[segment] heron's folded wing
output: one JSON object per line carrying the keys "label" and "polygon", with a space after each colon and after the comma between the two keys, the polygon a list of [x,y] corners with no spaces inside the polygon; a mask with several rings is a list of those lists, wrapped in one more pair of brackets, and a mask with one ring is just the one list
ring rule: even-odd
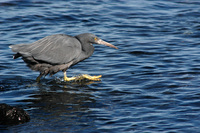
{"label": "heron's folded wing", "polygon": [[37,41],[33,43],[27,47],[27,51],[31,54],[34,59],[41,61],[47,62],[51,64],[62,64],[70,62],[76,59],[81,53],[81,45],[79,41],[76,38],[69,36],[61,34],[57,34],[59,35],[54,35],[48,36]]}

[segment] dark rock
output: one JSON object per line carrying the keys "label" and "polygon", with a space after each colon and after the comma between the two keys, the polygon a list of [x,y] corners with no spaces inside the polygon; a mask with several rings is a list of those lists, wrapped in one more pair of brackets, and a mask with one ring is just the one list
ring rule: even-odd
{"label": "dark rock", "polygon": [[0,104],[0,125],[12,125],[21,124],[29,121],[30,119],[30,118],[27,112],[22,109],[17,107],[13,107],[6,104]]}

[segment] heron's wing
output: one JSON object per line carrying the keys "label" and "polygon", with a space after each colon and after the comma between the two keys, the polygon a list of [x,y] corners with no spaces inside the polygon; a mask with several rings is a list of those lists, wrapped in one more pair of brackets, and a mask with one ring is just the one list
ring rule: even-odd
{"label": "heron's wing", "polygon": [[69,36],[61,34],[57,34],[59,35],[54,35],[48,36],[37,41],[33,43],[26,48],[28,53],[31,54],[32,57],[37,60],[47,62],[53,64],[62,64],[70,62],[77,58],[81,53],[81,45],[79,41],[76,38]]}

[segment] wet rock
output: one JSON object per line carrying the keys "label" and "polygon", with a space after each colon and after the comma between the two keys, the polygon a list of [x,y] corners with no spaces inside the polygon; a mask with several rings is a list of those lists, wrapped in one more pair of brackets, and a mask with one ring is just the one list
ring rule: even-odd
{"label": "wet rock", "polygon": [[30,119],[30,117],[27,112],[22,109],[17,107],[13,107],[3,103],[4,104],[0,104],[0,125],[12,125],[21,124],[29,121]]}

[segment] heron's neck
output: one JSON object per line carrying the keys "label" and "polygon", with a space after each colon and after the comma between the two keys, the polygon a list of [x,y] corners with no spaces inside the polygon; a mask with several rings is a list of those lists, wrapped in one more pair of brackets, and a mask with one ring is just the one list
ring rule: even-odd
{"label": "heron's neck", "polygon": [[80,38],[82,37],[76,36],[75,37],[80,41],[82,48],[82,52],[83,50],[84,54],[88,56],[88,57],[92,55],[94,51],[94,46],[90,43],[86,41],[87,40]]}
{"label": "heron's neck", "polygon": [[82,49],[84,53],[88,56],[91,56],[93,54],[94,50],[94,46],[92,44],[88,43],[84,43],[84,45],[82,45]]}

